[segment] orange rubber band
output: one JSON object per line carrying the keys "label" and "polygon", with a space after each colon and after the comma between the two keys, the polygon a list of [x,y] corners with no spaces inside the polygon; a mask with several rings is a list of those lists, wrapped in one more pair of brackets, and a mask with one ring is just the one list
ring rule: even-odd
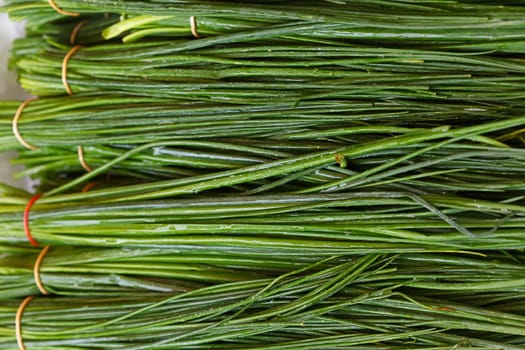
{"label": "orange rubber band", "polygon": [[190,27],[192,35],[196,38],[201,38],[201,37],[197,31],[197,27],[196,20],[195,16],[191,16],[190,19]]}
{"label": "orange rubber band", "polygon": [[68,63],[71,58],[79,49],[83,47],[84,46],[78,45],[73,47],[67,52],[67,53],[64,58],[62,64],[62,68],[61,72],[62,76],[62,82],[65,89],[68,94],[69,95],[73,95],[73,92],[68,82],[67,77],[67,69]]}
{"label": "orange rubber band", "polygon": [[88,173],[93,171],[93,170],[86,161],[84,155],[83,148],[80,144],[77,148],[77,152],[79,160],[79,161],[82,166]]}
{"label": "orange rubber band", "polygon": [[54,1],[55,0],[48,0],[49,5],[58,13],[63,15],[70,16],[79,16],[80,14],[81,13],[73,12],[61,9]]}
{"label": "orange rubber band", "polygon": [[87,183],[81,191],[81,193],[85,193],[88,192],[97,185],[98,185],[98,182],[94,181],[92,182]]}
{"label": "orange rubber band", "polygon": [[34,268],[33,268],[35,284],[36,284],[40,292],[45,295],[49,295],[50,294],[46,289],[43,284],[40,275],[40,268],[44,258],[48,251],[49,251],[50,247],[49,245],[46,245],[39,254],[36,260],[35,261]]}
{"label": "orange rubber band", "polygon": [[29,303],[33,300],[34,296],[28,296],[23,300],[18,309],[16,314],[15,323],[15,330],[17,343],[20,350],[26,350],[23,340],[22,335],[22,328],[21,323],[23,314],[25,309]]}
{"label": "orange rubber band", "polygon": [[76,42],[76,40],[81,29],[88,21],[89,20],[81,20],[74,28],[70,36],[70,42],[73,46]]}
{"label": "orange rubber band", "polygon": [[31,209],[33,205],[38,199],[42,197],[41,193],[36,195],[32,197],[26,206],[24,212],[23,219],[23,223],[24,229],[26,236],[31,244],[31,245],[35,246],[39,246],[39,244],[32,236],[30,231],[29,220],[29,214]]}
{"label": "orange rubber band", "polygon": [[38,148],[26,142],[19,132],[18,123],[23,111],[28,104],[32,101],[36,100],[36,98],[30,98],[24,101],[18,108],[12,121],[12,130],[14,135],[19,142],[21,144],[25,147],[31,150],[35,150]]}

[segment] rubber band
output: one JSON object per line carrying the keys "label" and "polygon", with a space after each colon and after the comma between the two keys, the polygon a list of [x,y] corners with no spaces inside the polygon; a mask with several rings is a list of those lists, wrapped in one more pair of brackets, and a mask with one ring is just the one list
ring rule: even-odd
{"label": "rubber band", "polygon": [[88,21],[89,20],[81,20],[74,28],[70,36],[70,42],[73,46],[76,42],[76,40],[81,29]]}
{"label": "rubber band", "polygon": [[86,161],[84,155],[83,148],[80,144],[77,148],[77,152],[79,160],[79,161],[82,166],[88,173],[93,171],[93,170]]}
{"label": "rubber band", "polygon": [[48,0],[49,5],[58,13],[63,15],[72,16],[79,16],[80,14],[81,13],[73,12],[61,9],[54,1],[55,0]]}
{"label": "rubber band", "polygon": [[46,245],[39,254],[36,260],[35,261],[33,270],[35,283],[37,286],[40,292],[45,295],[49,295],[50,294],[46,289],[43,284],[40,275],[40,268],[44,258],[48,251],[49,251],[50,247],[49,245]]}
{"label": "rubber band", "polygon": [[23,300],[18,309],[16,314],[15,323],[15,330],[17,343],[20,350],[26,350],[23,340],[22,335],[22,328],[21,323],[23,314],[25,309],[29,303],[33,300],[34,296],[28,296]]}
{"label": "rubber band", "polygon": [[68,94],[69,95],[73,95],[73,92],[68,82],[67,77],[67,69],[68,63],[71,58],[79,49],[83,47],[84,46],[78,45],[73,47],[67,52],[67,53],[64,58],[62,64],[61,75],[62,73],[62,82],[65,89]]}
{"label": "rubber band", "polygon": [[28,104],[32,101],[36,100],[36,98],[30,98],[24,101],[18,108],[12,121],[12,130],[14,135],[20,144],[21,144],[25,147],[31,150],[35,150],[38,148],[26,142],[19,132],[18,123],[23,111]]}
{"label": "rubber band", "polygon": [[192,35],[196,38],[201,38],[201,37],[197,31],[197,27],[196,20],[195,16],[191,16],[190,19],[190,27]]}
{"label": "rubber band", "polygon": [[31,245],[35,246],[39,246],[39,244],[32,236],[30,231],[29,222],[29,214],[32,207],[37,200],[43,196],[40,194],[36,194],[36,195],[32,197],[26,206],[24,212],[23,219],[23,223],[24,229],[26,236],[31,244]]}
{"label": "rubber band", "polygon": [[93,182],[88,182],[81,191],[81,193],[85,193],[88,192],[99,183],[95,181],[91,181]]}

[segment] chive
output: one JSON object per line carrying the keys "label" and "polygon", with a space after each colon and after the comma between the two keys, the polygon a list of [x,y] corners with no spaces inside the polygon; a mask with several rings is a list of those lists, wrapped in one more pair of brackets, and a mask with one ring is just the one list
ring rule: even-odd
{"label": "chive", "polygon": [[[379,0],[295,1],[158,1],[56,0],[56,8],[76,12],[79,16],[62,16],[44,0],[7,0],[3,8],[12,18],[26,21],[27,38],[15,41],[10,62],[26,91],[39,97],[25,106],[17,126],[21,136],[12,134],[12,122],[20,101],[0,101],[0,152],[18,151],[13,163],[25,166],[16,176],[32,176],[42,197],[0,183],[0,348],[15,349],[19,340],[13,323],[22,298],[42,292],[38,279],[53,297],[37,297],[24,309],[21,334],[27,349],[337,349],[522,349],[525,345],[524,258],[525,196],[523,79],[524,6],[516,2]],[[45,250],[27,245],[30,234]],[[24,150],[20,137],[38,149]],[[64,67],[71,46],[77,50]]]}
{"label": "chive", "polygon": [[[315,348],[342,346],[373,345],[380,341],[387,347],[399,347],[410,338],[415,349],[432,340],[451,347],[467,340],[482,347],[488,344],[502,346],[516,334],[521,334],[524,320],[517,314],[485,310],[481,308],[401,292],[399,284],[386,289],[367,288],[366,278],[385,274],[389,260],[379,256],[369,255],[351,262],[342,263],[317,271],[312,271],[318,264],[307,266],[274,279],[223,284],[186,292],[169,297],[154,296],[147,299],[136,297],[35,299],[24,313],[24,340],[28,346],[40,347],[59,346],[75,349],[86,346],[100,346],[160,349],[177,346],[190,346],[194,348],[203,348],[211,346],[240,348],[248,346],[255,348]],[[0,320],[5,324],[0,341],[3,346],[12,346],[13,329],[10,323],[18,305],[9,300],[0,311]],[[462,339],[458,340],[455,330],[462,332]],[[489,338],[498,333],[497,340]],[[407,322],[400,325],[401,318]]]}

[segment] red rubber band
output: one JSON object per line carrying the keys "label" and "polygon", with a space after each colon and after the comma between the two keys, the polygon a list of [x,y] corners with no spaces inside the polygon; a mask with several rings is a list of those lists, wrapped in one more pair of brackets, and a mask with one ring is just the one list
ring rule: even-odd
{"label": "red rubber band", "polygon": [[36,195],[32,197],[26,206],[26,207],[24,211],[23,222],[24,229],[26,236],[31,244],[31,245],[36,246],[34,247],[39,246],[39,244],[32,236],[30,231],[29,222],[29,214],[31,209],[33,205],[38,199],[42,197],[41,193]]}

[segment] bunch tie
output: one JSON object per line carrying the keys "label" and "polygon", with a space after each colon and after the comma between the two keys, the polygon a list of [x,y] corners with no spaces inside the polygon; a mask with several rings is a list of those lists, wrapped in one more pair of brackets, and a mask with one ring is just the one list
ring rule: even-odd
{"label": "bunch tie", "polygon": [[197,29],[196,19],[195,16],[191,16],[190,19],[190,27],[192,35],[196,38],[201,38],[201,37],[198,32]]}
{"label": "bunch tie", "polygon": [[18,107],[14,117],[12,121],[12,130],[14,135],[20,144],[21,144],[28,149],[32,150],[36,150],[37,148],[26,141],[21,135],[18,125],[19,119],[21,118],[23,111],[28,104],[32,101],[36,100],[36,98],[30,98],[28,99],[27,99]]}
{"label": "bunch tie", "polygon": [[89,20],[82,20],[74,27],[70,36],[70,43],[73,45],[75,45],[78,35],[81,29],[88,21]]}
{"label": "bunch tie", "polygon": [[81,13],[69,11],[61,9],[55,2],[54,0],[48,0],[49,5],[58,13],[62,15],[69,16],[79,16],[80,14]]}
{"label": "bunch tie", "polygon": [[81,165],[88,173],[93,171],[93,170],[89,165],[85,159],[83,148],[80,144],[77,148],[77,153],[79,161]]}
{"label": "bunch tie", "polygon": [[29,219],[29,217],[30,211],[32,207],[37,200],[43,196],[40,194],[35,194],[30,200],[27,204],[24,211],[23,219],[23,223],[25,234],[31,244],[32,245],[36,247],[40,245],[39,244],[33,237],[30,230]]}
{"label": "bunch tie", "polygon": [[73,95],[73,92],[68,82],[67,75],[67,70],[68,64],[71,58],[79,49],[84,47],[80,45],[76,45],[69,50],[65,56],[62,63],[61,72],[61,76],[63,85],[68,95]]}
{"label": "bunch tie", "polygon": [[44,295],[48,295],[50,294],[44,286],[41,279],[40,272],[40,268],[44,259],[45,255],[46,255],[50,248],[50,246],[46,245],[41,251],[36,259],[34,264],[33,271],[35,283],[37,286],[40,292]]}
{"label": "bunch tie", "polygon": [[20,350],[26,350],[23,340],[22,335],[22,328],[21,323],[23,314],[25,309],[29,303],[33,300],[34,296],[27,296],[22,302],[18,308],[16,315],[15,322],[15,330],[17,343]]}

